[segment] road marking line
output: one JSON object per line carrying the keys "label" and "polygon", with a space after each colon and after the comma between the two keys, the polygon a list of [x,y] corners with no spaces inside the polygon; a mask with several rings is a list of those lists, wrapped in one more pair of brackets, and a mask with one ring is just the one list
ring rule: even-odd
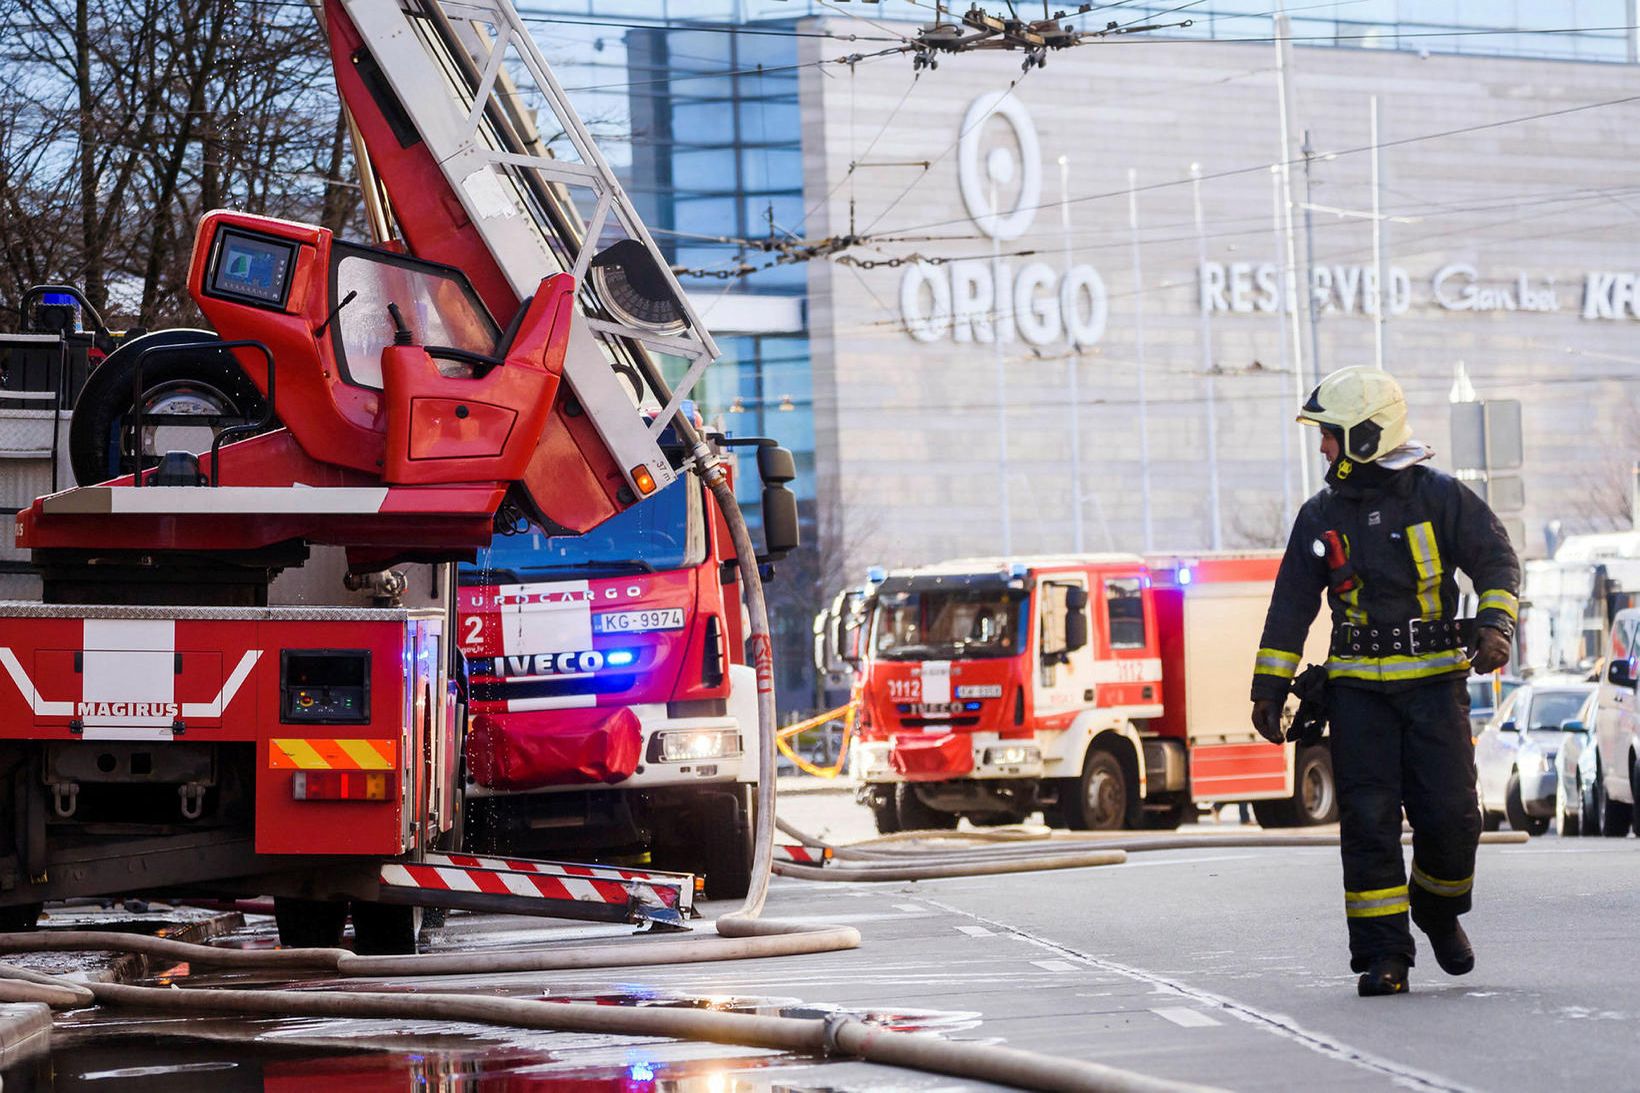
{"label": "road marking line", "polygon": [[1034,966],[1052,972],[1073,972],[1079,970],[1076,965],[1068,961],[1060,960],[1038,960],[1029,962]]}
{"label": "road marking line", "polygon": [[1183,1007],[1152,1008],[1153,1013],[1177,1025],[1188,1028],[1218,1026],[1221,1022],[1204,1013]]}
{"label": "road marking line", "polygon": [[1372,1054],[1339,1041],[1326,1034],[1307,1029],[1286,1016],[1265,1011],[1236,1000],[1191,986],[1179,980],[1089,955],[1064,944],[981,916],[931,897],[924,897],[930,907],[980,922],[1046,950],[1058,953],[1074,962],[1174,992],[1189,1000],[1226,1012],[1242,1021],[1255,1025],[1331,1059],[1390,1077],[1401,1087],[1428,1093],[1471,1093],[1473,1088],[1444,1077],[1421,1071],[1393,1060]]}
{"label": "road marking line", "polygon": [[955,929],[970,936],[977,937],[984,937],[995,936],[993,931],[983,926],[961,925],[957,925]]}
{"label": "road marking line", "polygon": [[928,909],[918,904],[909,904],[903,903],[893,905],[894,908],[900,911],[910,913],[919,913],[924,912]]}

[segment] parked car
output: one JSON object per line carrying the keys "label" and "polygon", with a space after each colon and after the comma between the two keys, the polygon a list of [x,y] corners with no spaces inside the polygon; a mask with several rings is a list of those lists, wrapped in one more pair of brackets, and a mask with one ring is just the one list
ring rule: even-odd
{"label": "parked car", "polygon": [[1557,833],[1562,836],[1574,836],[1593,833],[1583,830],[1583,808],[1584,790],[1581,770],[1585,751],[1593,751],[1593,735],[1600,688],[1594,687],[1584,701],[1575,719],[1561,723],[1562,743],[1554,764],[1556,768],[1556,788],[1553,814]]}
{"label": "parked car", "polygon": [[1547,830],[1554,809],[1556,773],[1555,760],[1562,742],[1561,722],[1573,720],[1595,685],[1581,680],[1567,679],[1523,682],[1502,703],[1475,742],[1477,781],[1485,828],[1495,831],[1506,817],[1512,829],[1539,836]]}
{"label": "parked car", "polygon": [[1584,779],[1583,819],[1580,830],[1587,834],[1599,833],[1612,837],[1624,837],[1635,824],[1636,755],[1640,752],[1640,713],[1637,708],[1636,682],[1640,672],[1636,659],[1640,657],[1640,608],[1625,608],[1613,617],[1594,720],[1594,746],[1586,750],[1580,766]]}
{"label": "parked car", "polygon": [[1485,676],[1472,675],[1468,682],[1472,733],[1478,736],[1495,713],[1497,704],[1510,695],[1521,685],[1522,679],[1494,674]]}

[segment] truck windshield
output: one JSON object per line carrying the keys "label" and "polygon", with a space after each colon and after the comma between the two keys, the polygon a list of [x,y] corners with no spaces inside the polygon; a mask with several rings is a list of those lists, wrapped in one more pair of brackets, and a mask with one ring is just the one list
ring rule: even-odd
{"label": "truck windshield", "polygon": [[705,531],[699,487],[691,477],[681,476],[676,482],[582,535],[550,535],[534,528],[518,534],[496,536],[488,549],[481,551],[475,564],[462,566],[462,581],[467,584],[548,578],[554,575],[582,577],[624,573],[675,570],[699,564],[705,557]]}
{"label": "truck windshield", "polygon": [[1019,650],[1022,629],[1019,623],[1022,599],[1002,591],[954,589],[880,594],[874,614],[872,655],[887,660],[980,658],[1012,656]]}

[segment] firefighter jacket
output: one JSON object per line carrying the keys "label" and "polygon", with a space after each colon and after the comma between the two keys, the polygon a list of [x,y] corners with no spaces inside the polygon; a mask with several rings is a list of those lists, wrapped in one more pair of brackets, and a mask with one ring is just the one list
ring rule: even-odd
{"label": "firefighter jacket", "polygon": [[[1328,474],[1329,485],[1306,502],[1298,514],[1277,577],[1254,667],[1252,698],[1283,699],[1296,672],[1323,591],[1332,611],[1334,639],[1326,665],[1329,682],[1390,692],[1469,672],[1469,661],[1463,643],[1452,637],[1429,639],[1430,633],[1451,635],[1459,599],[1453,569],[1465,571],[1479,595],[1475,625],[1490,625],[1512,636],[1517,615],[1520,565],[1501,524],[1485,503],[1458,480],[1423,464],[1392,471],[1372,464],[1341,467]],[[1375,655],[1350,652],[1350,642],[1416,631],[1427,635],[1422,648],[1414,641],[1397,653],[1386,639]]]}

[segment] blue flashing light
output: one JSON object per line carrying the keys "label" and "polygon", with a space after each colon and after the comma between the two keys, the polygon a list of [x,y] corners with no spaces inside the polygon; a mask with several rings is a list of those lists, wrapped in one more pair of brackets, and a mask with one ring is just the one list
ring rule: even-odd
{"label": "blue flashing light", "polygon": [[975,700],[977,701],[968,701],[964,703],[964,710],[969,712],[981,710],[982,706],[982,702]]}
{"label": "blue flashing light", "polygon": [[1192,570],[1187,566],[1181,566],[1178,571],[1177,578],[1177,582],[1181,587],[1190,585],[1193,580]]}
{"label": "blue flashing light", "polygon": [[878,584],[884,582],[887,576],[885,568],[880,566],[873,566],[868,568],[866,576],[867,582],[871,584]]}
{"label": "blue flashing light", "polygon": [[632,664],[636,658],[636,654],[630,650],[615,650],[606,655],[605,664],[611,667],[622,667]]}
{"label": "blue flashing light", "polygon": [[639,1062],[631,1065],[629,1069],[629,1075],[632,1081],[654,1081],[655,1073],[653,1066],[647,1063]]}
{"label": "blue flashing light", "polygon": [[73,295],[60,293],[44,293],[41,298],[42,304],[50,306],[69,306],[78,307],[78,302]]}
{"label": "blue flashing light", "polygon": [[1029,574],[1029,568],[1027,564],[1015,562],[1009,566],[1008,574],[1010,578],[1019,579],[1026,578]]}

